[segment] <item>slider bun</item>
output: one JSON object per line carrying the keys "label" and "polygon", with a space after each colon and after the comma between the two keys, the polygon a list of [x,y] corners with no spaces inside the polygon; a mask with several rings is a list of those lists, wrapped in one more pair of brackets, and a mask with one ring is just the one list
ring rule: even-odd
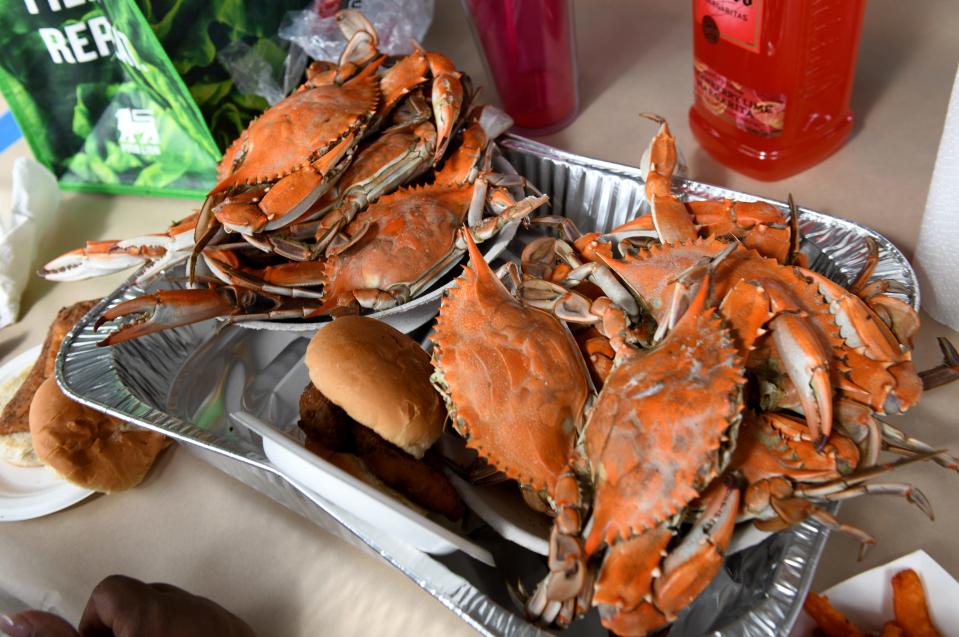
{"label": "slider bun", "polygon": [[318,390],[356,421],[372,429],[383,438],[418,458],[441,436],[447,414],[444,404],[430,383],[432,368],[429,355],[413,340],[387,324],[367,317],[347,316],[335,320],[318,331],[309,344],[305,357],[311,381]]}
{"label": "slider bun", "polygon": [[65,396],[58,387],[54,378],[50,377],[43,382],[35,394],[30,410],[30,430],[35,451],[39,458],[66,480],[84,488],[108,493],[132,488],[142,481],[160,451],[171,442],[161,434],[134,427],[74,401]]}

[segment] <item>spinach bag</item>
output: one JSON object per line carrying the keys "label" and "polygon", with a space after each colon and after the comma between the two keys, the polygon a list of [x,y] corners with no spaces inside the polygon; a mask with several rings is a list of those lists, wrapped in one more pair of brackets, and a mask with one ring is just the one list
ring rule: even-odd
{"label": "spinach bag", "polygon": [[36,158],[56,173],[63,188],[89,191],[203,197],[215,182],[215,167],[223,149],[267,105],[261,98],[242,96],[233,86],[227,72],[216,62],[217,50],[239,39],[253,45],[274,35],[286,10],[302,6],[303,0],[246,5],[240,0],[0,0],[0,86]]}

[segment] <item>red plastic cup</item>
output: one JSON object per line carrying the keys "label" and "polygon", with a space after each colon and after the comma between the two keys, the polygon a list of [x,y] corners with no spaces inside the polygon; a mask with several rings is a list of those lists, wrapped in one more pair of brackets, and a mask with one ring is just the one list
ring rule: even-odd
{"label": "red plastic cup", "polygon": [[496,85],[502,107],[513,119],[520,132],[536,135],[546,134],[566,127],[577,115],[579,103],[571,0],[461,0],[471,22],[476,40],[480,43],[487,67]]}

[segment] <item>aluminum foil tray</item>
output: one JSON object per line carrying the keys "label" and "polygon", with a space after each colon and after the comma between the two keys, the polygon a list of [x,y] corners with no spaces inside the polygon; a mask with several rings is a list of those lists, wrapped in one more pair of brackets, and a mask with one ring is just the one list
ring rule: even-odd
{"label": "aluminum foil tray", "polygon": [[[483,635],[544,635],[543,631],[525,622],[504,584],[522,579],[530,585],[546,573],[542,558],[498,537],[489,527],[468,518],[470,539],[489,549],[501,568],[497,571],[459,552],[441,556],[429,556],[391,537],[388,530],[373,527],[330,504],[272,466],[257,435],[231,422],[228,413],[240,408],[241,395],[266,365],[303,333],[295,331],[221,329],[212,321],[166,331],[107,349],[95,346],[108,330],[94,333],[93,322],[105,309],[121,301],[159,288],[178,285],[172,272],[143,287],[135,285],[133,277],[94,308],[67,336],[57,361],[56,377],[68,395],[81,402],[130,422],[172,436],[209,463],[276,500],[343,539],[388,561]],[[731,556],[713,583],[675,622],[669,634],[750,637],[787,635],[797,616],[827,537],[827,531],[811,522],[774,535],[758,545]],[[637,168],[579,157],[519,137],[506,136],[500,147],[519,172],[552,197],[553,212],[568,215],[582,230],[607,231],[635,216],[642,199],[642,177]],[[881,251],[875,277],[895,280],[904,291],[901,298],[918,308],[919,294],[915,274],[900,251],[881,235],[848,221],[801,208],[799,223],[812,267],[843,283],[854,278],[866,260],[866,237],[876,239]],[[685,198],[734,198],[753,201],[757,197],[679,178],[673,185]],[[568,635],[605,635],[594,611],[562,633]]]}

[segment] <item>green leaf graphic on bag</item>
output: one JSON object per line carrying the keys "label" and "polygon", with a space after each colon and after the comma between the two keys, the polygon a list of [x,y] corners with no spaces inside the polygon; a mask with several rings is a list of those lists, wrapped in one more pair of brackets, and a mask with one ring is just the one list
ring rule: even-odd
{"label": "green leaf graphic on bag", "polygon": [[36,158],[54,171],[64,188],[130,193],[203,196],[215,183],[215,167],[223,150],[268,104],[261,98],[241,95],[217,59],[217,52],[233,42],[245,42],[273,63],[282,64],[284,52],[272,39],[286,10],[302,8],[303,0],[247,5],[239,0],[121,0],[0,0],[0,86]]}

